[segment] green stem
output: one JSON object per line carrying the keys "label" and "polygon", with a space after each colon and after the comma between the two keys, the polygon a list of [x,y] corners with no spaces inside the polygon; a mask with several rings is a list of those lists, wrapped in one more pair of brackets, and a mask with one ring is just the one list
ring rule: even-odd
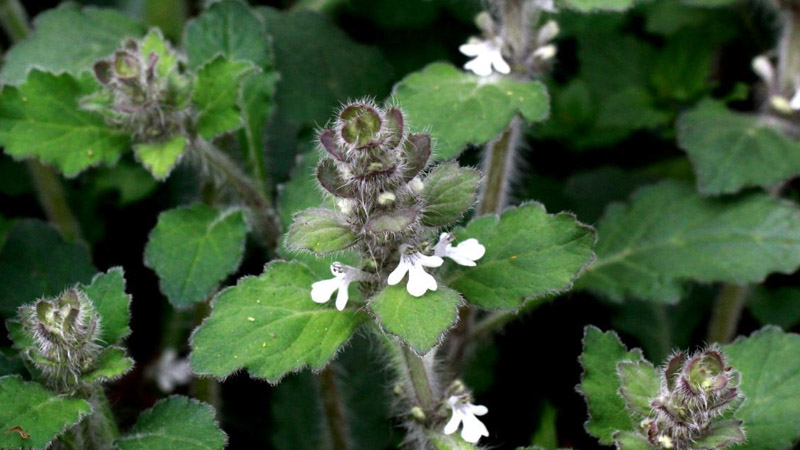
{"label": "green stem", "polygon": [[485,149],[484,170],[486,179],[478,208],[478,215],[500,214],[506,205],[516,151],[521,131],[521,120],[516,116],[503,133],[487,144]]}
{"label": "green stem", "polygon": [[796,89],[795,83],[797,74],[800,74],[800,6],[791,1],[785,1],[782,8],[783,12],[782,17],[784,22],[782,26],[783,30],[778,49],[778,62],[777,73],[779,94],[791,97]]}
{"label": "green stem", "polygon": [[724,284],[713,305],[712,315],[708,330],[707,341],[711,343],[729,343],[735,335],[739,320],[746,302],[747,295],[749,290],[748,286],[744,285],[740,285]]}
{"label": "green stem", "polygon": [[[219,381],[213,378],[207,377],[194,377],[192,383],[192,393],[194,397],[207,403],[219,410],[222,404],[221,387]],[[195,327],[199,326],[203,320],[211,314],[210,297],[209,299],[196,305],[193,312],[194,315],[193,320]]]}
{"label": "green stem", "polygon": [[318,377],[321,396],[326,419],[326,423],[329,433],[333,450],[347,450],[350,448],[348,427],[344,409],[344,403],[341,397],[338,387],[338,381],[336,376],[334,363],[332,363],[320,372]]}
{"label": "green stem", "polygon": [[71,439],[66,440],[65,444],[72,448],[79,448],[83,450],[109,450],[113,448],[113,443],[120,435],[119,431],[108,401],[101,385],[94,385],[87,388],[84,392],[86,399],[91,405],[92,413],[85,417],[78,426],[71,431]]}
{"label": "green stem", "polygon": [[266,166],[263,149],[258,144],[258,140],[256,140],[250,130],[243,131],[247,145],[245,145],[245,156],[248,162],[252,172],[252,177],[256,186],[264,195],[268,203],[271,207],[271,195],[270,186],[268,182],[268,175],[266,171]]}
{"label": "green stem", "polygon": [[298,10],[302,9],[307,10],[323,13],[327,13],[332,11],[342,3],[342,0],[301,0],[296,2],[292,8],[294,10]]}
{"label": "green stem", "polygon": [[26,38],[29,34],[30,28],[28,18],[24,8],[18,0],[0,0],[0,25],[12,43],[18,42]]}

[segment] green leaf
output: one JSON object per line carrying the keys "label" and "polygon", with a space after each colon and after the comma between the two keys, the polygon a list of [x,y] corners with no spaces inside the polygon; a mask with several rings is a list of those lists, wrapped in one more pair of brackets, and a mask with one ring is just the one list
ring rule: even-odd
{"label": "green leaf", "polygon": [[179,161],[184,152],[188,144],[186,137],[179,135],[163,142],[143,143],[135,145],[134,150],[138,160],[157,180],[165,180]]}
{"label": "green leaf", "polygon": [[737,420],[721,420],[712,423],[709,428],[703,436],[693,441],[693,445],[699,450],[706,450],[723,449],[733,445],[745,442],[747,438],[741,421]]}
{"label": "green leaf", "polygon": [[628,351],[614,331],[603,332],[594,326],[587,326],[584,331],[583,352],[579,359],[583,369],[581,383],[576,390],[584,396],[588,406],[589,418],[585,425],[586,431],[597,438],[602,444],[613,445],[613,432],[634,430],[634,424],[626,409],[624,399],[618,394],[621,384],[617,371],[617,363],[624,361],[637,362],[644,359],[638,349]]}
{"label": "green leaf", "polygon": [[[275,90],[279,75],[275,72],[254,74],[245,80],[240,90],[238,101],[238,107],[241,112],[244,129],[244,137],[243,141],[247,148],[248,162],[251,168],[256,174],[267,171],[264,166],[265,140],[264,135],[268,120],[274,111],[275,95]],[[263,184],[265,180],[255,180]]]}
{"label": "green leaf", "polygon": [[134,362],[132,358],[127,357],[124,349],[117,347],[111,347],[104,350],[98,357],[92,370],[80,376],[82,382],[89,383],[95,383],[112,381],[121,377],[134,367]]}
{"label": "green leaf", "polygon": [[130,135],[110,128],[99,114],[81,110],[78,105],[81,98],[93,92],[98,84],[87,76],[78,80],[66,74],[59,76],[37,70],[32,70],[25,83],[19,86],[5,86],[0,95],[0,145],[4,146],[7,153],[17,159],[28,159],[34,157],[54,165],[68,177],[73,177],[89,167],[102,163],[113,165],[130,145]]}
{"label": "green leaf", "polygon": [[465,441],[456,434],[448,435],[441,434],[434,432],[430,432],[429,437],[434,446],[435,450],[479,450],[477,447]]}
{"label": "green leaf", "polygon": [[[278,110],[297,124],[316,126],[326,123],[335,109],[343,102],[368,95],[380,97],[389,91],[391,80],[391,68],[378,49],[355,42],[326,16],[308,11],[281,12],[271,8],[259,8],[258,12],[267,24],[267,30],[273,36],[275,53],[275,65],[279,73],[284,74],[278,84],[276,101]],[[309,61],[314,61],[314,69],[309,71]]]}
{"label": "green leaf", "polygon": [[626,406],[629,411],[638,415],[642,418],[649,417],[652,410],[651,402],[658,397],[660,391],[661,385],[659,374],[655,367],[649,361],[644,360],[634,362],[624,361],[617,364],[617,372],[621,385],[620,394],[625,400]]}
{"label": "green leaf", "polygon": [[5,54],[4,63],[0,72],[0,82],[13,85],[23,83],[31,68],[35,67],[43,71],[76,75],[91,71],[93,63],[107,56],[116,50],[126,37],[136,38],[143,34],[145,28],[117,12],[109,9],[83,8],[73,4],[63,4],[58,8],[49,10],[36,17],[31,37],[14,46]]}
{"label": "green leaf", "polygon": [[376,233],[401,233],[416,222],[420,212],[418,208],[408,208],[394,211],[394,212],[377,215],[373,217],[365,224],[365,228],[371,232]]}
{"label": "green leaf", "polygon": [[136,423],[128,433],[114,442],[115,446],[123,450],[170,450],[174,449],[189,450],[217,450],[225,447],[227,440],[227,436],[219,427],[215,419],[215,411],[211,406],[196,400],[180,396],[173,396],[158,402],[155,406],[140,415]]}
{"label": "green leaf", "polygon": [[158,58],[155,67],[155,74],[162,79],[166,79],[173,75],[178,69],[178,57],[172,50],[159,28],[152,28],[142,40],[140,47],[140,53],[145,61],[149,60],[151,54],[155,54]]}
{"label": "green leaf", "polygon": [[[21,377],[14,375],[0,378],[0,415],[0,448],[23,448],[44,449],[59,435],[78,422],[92,411],[89,403],[81,399],[76,399],[50,392],[37,383],[23,381]],[[17,426],[30,437],[23,439],[21,434],[11,429]]]}
{"label": "green leaf", "polygon": [[788,448],[800,438],[800,404],[797,400],[800,396],[800,357],[800,334],[785,333],[776,327],[766,327],[746,338],[739,338],[734,343],[723,347],[729,364],[739,371],[742,379],[740,389],[746,398],[734,415],[744,421],[748,439],[744,445],[737,447],[737,450],[780,449]]}
{"label": "green leaf", "polygon": [[557,3],[565,4],[569,7],[581,12],[606,11],[624,11],[634,6],[635,0],[561,0]]}
{"label": "green leaf", "polygon": [[19,353],[7,348],[0,348],[0,377],[8,375],[19,374],[25,372],[25,367],[19,355]]}
{"label": "green leaf", "polygon": [[202,204],[197,204],[177,208],[161,213],[156,226],[151,233],[145,251],[145,265],[155,271],[159,277],[161,290],[175,307],[183,307],[202,301],[209,296],[224,278],[231,274],[238,268],[242,258],[247,230],[243,211],[238,209],[220,211]]}
{"label": "green leaf", "polygon": [[299,249],[311,251],[320,254],[329,253],[346,249],[355,243],[356,235],[350,228],[345,216],[333,210],[318,208],[311,208],[295,214],[294,221],[290,227],[286,238],[287,246],[293,249]]}
{"label": "green leaf", "polygon": [[43,222],[32,220],[21,220],[16,223],[9,234],[5,244],[0,252],[0,314],[7,318],[15,317],[17,307],[34,301],[39,298],[54,296],[77,283],[89,282],[96,271],[92,264],[88,250],[80,244],[65,242],[56,230]]}
{"label": "green leaf", "polygon": [[531,449],[555,449],[558,445],[557,416],[558,411],[550,402],[545,400],[542,407],[538,425],[530,441],[537,446],[527,448]]}
{"label": "green leaf", "polygon": [[739,2],[742,0],[682,0],[682,2],[688,5],[702,7],[722,7],[734,4]]}
{"label": "green leaf", "polygon": [[192,95],[192,99],[197,109],[197,120],[196,125],[199,133],[206,139],[211,139],[223,133],[237,129],[242,126],[242,120],[238,105],[240,94],[240,87],[245,77],[253,72],[256,68],[250,61],[241,61],[229,60],[220,56],[199,69]]}
{"label": "green leaf", "polygon": [[703,194],[715,195],[733,193],[750,186],[770,187],[800,174],[800,144],[788,137],[755,115],[738,113],[728,110],[721,102],[705,101],[680,117],[677,125],[679,145],[687,152],[697,175],[699,189]]}
{"label": "green leaf", "polygon": [[123,206],[134,203],[147,197],[153,193],[159,185],[148,172],[139,165],[134,163],[126,164],[124,162],[116,166],[97,171],[95,179],[95,189],[100,192],[111,191],[116,191],[119,196],[119,204]]}
{"label": "green leaf", "polygon": [[477,267],[466,267],[450,265],[443,278],[449,286],[457,290],[470,302],[481,307],[493,309],[512,309],[520,307],[526,300],[539,298],[569,289],[580,271],[593,260],[592,248],[595,238],[593,229],[577,221],[571,214],[563,213],[549,215],[541,204],[531,203],[505,211],[500,217],[489,215],[472,220],[466,227],[455,232],[458,241],[475,237],[486,249],[485,257],[477,261]]}
{"label": "green leaf", "polygon": [[608,208],[598,227],[597,259],[579,280],[577,286],[600,293],[614,300],[630,297],[674,303],[681,297],[683,282],[690,280],[701,282],[724,282],[742,284],[759,282],[772,272],[793,273],[800,264],[800,217],[795,204],[771,198],[765,194],[753,194],[734,199],[718,200],[699,197],[691,186],[672,180],[639,189],[627,205],[615,204]]}
{"label": "green leaf", "polygon": [[224,0],[212,4],[209,8],[198,17],[187,25],[184,39],[190,68],[196,70],[220,55],[230,61],[249,61],[263,68],[267,68],[270,64],[271,58],[270,39],[265,33],[264,26],[258,18],[245,3],[233,0]]}
{"label": "green leaf", "polygon": [[754,286],[751,290],[748,300],[748,308],[753,315],[762,325],[773,324],[779,326],[785,330],[789,329],[800,322],[800,289],[793,287],[785,287],[774,289],[768,289],[761,286]]}
{"label": "green leaf", "polygon": [[653,446],[648,441],[645,437],[638,433],[627,431],[613,433],[613,438],[616,442],[618,450],[652,450]]}
{"label": "green leaf", "polygon": [[437,147],[434,156],[440,159],[446,159],[457,155],[469,144],[483,144],[494,138],[506,129],[515,114],[519,113],[529,122],[543,121],[549,115],[549,98],[544,86],[537,81],[524,82],[503,78],[492,81],[464,72],[449,64],[435,62],[420,71],[408,75],[395,86],[393,94],[411,122],[420,126],[430,126],[437,143]]}
{"label": "green leaf", "polygon": [[446,332],[455,323],[461,298],[458,292],[439,284],[437,291],[430,291],[421,297],[414,297],[407,292],[405,282],[392,286],[387,286],[370,301],[369,305],[384,330],[399,337],[413,348],[420,354],[425,354],[434,346],[441,342]]}
{"label": "green leaf", "polygon": [[128,324],[130,319],[130,308],[131,296],[125,292],[125,284],[124,271],[120,266],[109,269],[106,273],[95,275],[90,284],[81,289],[91,300],[101,319],[100,340],[107,346],[113,345],[128,336],[131,332]]}
{"label": "green leaf", "polygon": [[477,190],[481,175],[480,171],[470,168],[460,168],[457,163],[448,161],[436,166],[427,176],[424,181],[424,188],[422,194],[425,201],[425,207],[422,219],[424,225],[433,227],[449,225],[461,218],[475,203]]}
{"label": "green leaf", "polygon": [[340,311],[315,304],[310,297],[311,285],[317,280],[306,267],[298,263],[277,262],[269,264],[261,276],[242,278],[236,286],[224,290],[214,299],[212,315],[193,333],[191,363],[196,373],[224,377],[241,368],[246,368],[251,375],[276,382],[289,372],[298,370],[307,365],[316,371],[324,367],[366,318],[362,312],[353,310]]}

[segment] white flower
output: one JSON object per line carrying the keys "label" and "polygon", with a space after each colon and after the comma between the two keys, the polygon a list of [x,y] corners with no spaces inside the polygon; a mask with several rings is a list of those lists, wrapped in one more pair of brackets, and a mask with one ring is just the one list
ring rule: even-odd
{"label": "white flower", "polygon": [[489,40],[482,40],[471,38],[467,43],[460,46],[459,51],[465,55],[473,58],[464,65],[464,68],[480,76],[486,77],[492,74],[493,70],[503,74],[509,74],[511,69],[507,62],[504,60],[501,51],[502,45],[502,41],[499,37]]}
{"label": "white flower", "polygon": [[178,386],[186,384],[192,379],[192,373],[189,360],[185,358],[178,359],[178,354],[174,349],[170,348],[164,351],[159,358],[155,366],[153,376],[160,390],[166,393],[170,393]]}
{"label": "white flower", "polygon": [[313,301],[317,303],[327,303],[334,292],[338,290],[335,306],[340,311],[344,309],[349,298],[348,288],[351,282],[363,279],[363,271],[343,264],[335,262],[329,267],[335,278],[315,282],[312,285],[311,296]]}
{"label": "white flower", "polygon": [[442,257],[434,256],[427,256],[419,252],[408,254],[403,252],[400,262],[395,270],[390,273],[387,280],[388,285],[396,285],[408,274],[407,290],[412,296],[419,297],[423,296],[428,290],[437,291],[437,283],[434,277],[426,272],[424,267],[440,267],[443,263]]}
{"label": "white flower", "polygon": [[761,55],[756,57],[752,60],[752,69],[768,86],[772,85],[775,79],[775,71],[773,66],[769,59],[765,56]]}
{"label": "white flower", "polygon": [[534,51],[533,56],[538,59],[544,60],[548,60],[552,58],[556,55],[557,49],[555,45],[550,44],[540,47]]}
{"label": "white flower", "polygon": [[444,257],[448,257],[458,264],[464,266],[476,266],[475,262],[483,257],[485,253],[485,248],[477,239],[471,238],[464,241],[453,247],[454,236],[449,233],[442,233],[436,246],[434,252],[434,256]]}
{"label": "white flower", "polygon": [[557,10],[554,3],[554,0],[534,0],[534,5],[540,9],[545,11],[552,12],[556,12]]}
{"label": "white flower", "polygon": [[556,37],[560,32],[560,28],[558,24],[555,20],[548,20],[539,30],[537,34],[537,42],[540,46],[548,43]]}
{"label": "white flower", "polygon": [[446,425],[444,429],[444,433],[449,435],[455,432],[458,428],[460,424],[462,425],[461,436],[464,440],[470,443],[477,443],[481,437],[488,437],[489,433],[487,427],[475,416],[484,416],[488,411],[487,407],[479,405],[474,405],[470,403],[461,401],[458,396],[450,396],[447,401],[452,409],[452,417]]}
{"label": "white flower", "polygon": [[789,102],[789,105],[792,110],[796,111],[800,110],[800,89],[797,89]]}

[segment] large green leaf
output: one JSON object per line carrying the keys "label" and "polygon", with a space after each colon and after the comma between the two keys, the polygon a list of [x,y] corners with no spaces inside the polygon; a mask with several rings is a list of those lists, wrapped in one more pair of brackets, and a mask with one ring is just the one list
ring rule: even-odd
{"label": "large green leaf", "polygon": [[133,427],[128,433],[115,441],[115,445],[122,450],[216,450],[224,448],[228,437],[219,427],[215,419],[215,411],[211,406],[190,398],[179,396],[172,396],[157,403],[150,409],[142,413]]}
{"label": "large green leaf", "polygon": [[613,445],[613,433],[618,430],[625,431],[634,430],[634,425],[626,407],[624,399],[618,394],[621,386],[620,379],[617,374],[617,364],[624,361],[637,362],[643,360],[641,352],[637,349],[629,351],[613,331],[604,332],[593,326],[587,326],[584,333],[583,344],[583,352],[579,359],[583,369],[581,384],[576,388],[585,398],[590,416],[585,425],[586,431],[596,437],[602,444]]}
{"label": "large green leaf", "polygon": [[480,171],[471,168],[459,167],[456,163],[448,161],[438,165],[425,177],[424,188],[422,194],[425,201],[425,207],[422,219],[423,224],[430,226],[442,226],[449,225],[462,217],[474,204],[481,175]]}
{"label": "large green leaf", "polygon": [[746,398],[735,414],[736,418],[743,419],[748,441],[736,449],[747,450],[772,449],[787,449],[800,438],[800,389],[800,334],[785,333],[776,327],[767,327],[746,338],[739,338],[732,344],[725,346],[724,351],[731,365],[741,373],[741,390]]}
{"label": "large green leaf", "polygon": [[582,12],[605,11],[623,11],[633,6],[636,0],[557,0],[557,4],[562,3],[571,8]]}
{"label": "large green leaf", "polygon": [[240,88],[245,77],[253,72],[255,68],[252,62],[231,60],[219,56],[202,67],[197,74],[192,99],[197,109],[197,121],[196,125],[199,133],[206,139],[211,139],[220,134],[240,128],[242,124],[242,118],[238,106],[240,94]]}
{"label": "large green leaf", "polygon": [[151,233],[145,251],[145,264],[158,274],[162,291],[174,306],[181,308],[206,299],[225,277],[233,273],[239,266],[243,254],[247,227],[242,210],[236,209],[220,211],[202,204],[196,204],[177,208],[161,213],[157,224]]}
{"label": "large green leaf", "polygon": [[4,56],[4,63],[0,72],[0,82],[11,84],[19,84],[25,81],[29,71],[34,67],[44,71],[59,73],[65,72],[74,75],[91,71],[93,63],[106,57],[120,47],[125,37],[141,37],[145,28],[116,11],[91,8],[82,8],[74,4],[63,4],[58,8],[46,11],[37,17],[34,23],[34,32],[31,37],[12,47]]}
{"label": "large green leaf", "polygon": [[97,89],[97,83],[86,75],[78,80],[69,75],[55,75],[37,70],[32,70],[25,83],[19,86],[5,86],[0,95],[0,145],[4,146],[7,153],[17,159],[25,159],[36,157],[45,162],[53,164],[67,176],[72,177],[89,167],[102,163],[113,165],[130,145],[130,135],[109,127],[102,116],[93,112],[81,110],[78,105],[80,99]]}
{"label": "large green leaf", "polygon": [[[51,441],[71,426],[79,422],[83,417],[91,412],[91,407],[85,400],[72,398],[49,391],[37,383],[23,381],[21,377],[14,375],[0,378],[0,431],[0,448],[7,449],[22,448],[45,449]],[[22,433],[26,434],[28,438],[22,438]]]}
{"label": "large green leaf", "polygon": [[592,248],[595,238],[594,230],[576,220],[574,216],[564,213],[549,215],[541,204],[531,203],[505,211],[499,218],[494,215],[484,216],[473,220],[466,227],[455,232],[458,241],[475,237],[486,249],[485,257],[477,261],[477,267],[465,267],[449,264],[443,279],[473,304],[489,309],[511,309],[520,307],[526,300],[539,298],[569,289],[580,271],[593,260]]}
{"label": "large green leaf", "polygon": [[125,283],[124,272],[121,267],[115,267],[103,274],[99,274],[94,277],[89,285],[82,288],[83,292],[90,298],[101,319],[101,328],[100,340],[107,346],[113,345],[129,335],[131,331],[128,324],[130,319],[130,308],[131,296],[125,292]]}
{"label": "large green leaf", "polygon": [[191,363],[196,373],[224,377],[241,368],[246,368],[251,375],[276,382],[289,372],[301,369],[307,365],[316,370],[320,369],[328,363],[366,317],[362,312],[352,310],[338,311],[330,307],[315,304],[310,297],[311,285],[317,280],[306,267],[298,263],[276,262],[269,265],[259,277],[243,277],[236,286],[224,290],[214,299],[212,315],[193,333]]}
{"label": "large green leaf", "polygon": [[[268,32],[273,36],[276,68],[282,75],[278,84],[276,101],[278,110],[296,123],[306,125],[324,125],[341,102],[367,95],[381,96],[389,90],[391,79],[391,68],[378,50],[355,42],[351,39],[329,19],[323,15],[307,11],[281,12],[271,8],[260,8],[258,12],[266,22]],[[309,69],[309,61],[313,61],[313,69]]]}
{"label": "large green leaf", "polygon": [[549,115],[549,98],[544,86],[537,81],[522,82],[505,78],[489,80],[460,70],[450,64],[434,63],[419,71],[407,76],[395,86],[393,94],[413,125],[419,127],[431,126],[431,133],[437,139],[434,157],[444,159],[458,155],[469,144],[483,144],[494,138],[506,129],[515,114],[520,113],[529,123],[543,120]]}
{"label": "large green leaf", "polygon": [[187,25],[184,39],[190,68],[196,70],[220,55],[231,61],[250,61],[263,68],[269,67],[271,59],[271,53],[269,36],[265,34],[264,26],[259,19],[244,2],[233,0],[224,0],[212,4],[208,9],[196,19]]}
{"label": "large green leaf", "polygon": [[713,195],[733,193],[750,186],[769,187],[800,174],[800,144],[780,132],[757,116],[738,113],[729,110],[720,102],[706,101],[681,116],[677,124],[679,145],[686,150],[697,175],[699,191]]}
{"label": "large green leaf", "polygon": [[458,292],[440,284],[436,291],[430,291],[421,297],[414,297],[408,293],[404,282],[394,286],[387,286],[369,301],[370,307],[384,330],[399,337],[413,348],[420,354],[424,354],[441,341],[448,329],[455,323],[461,298]]}
{"label": "large green leaf", "polygon": [[614,300],[630,297],[669,302],[674,302],[681,296],[683,282],[690,280],[705,282],[725,282],[741,284],[759,282],[772,272],[791,273],[800,265],[800,216],[795,205],[786,201],[776,200],[765,194],[753,194],[734,199],[718,200],[700,197],[691,186],[678,182],[667,181],[638,190],[627,205],[613,204],[607,210],[598,227],[597,259],[578,282],[578,286],[603,294]]}
{"label": "large green leaf", "polygon": [[0,314],[7,318],[15,317],[17,307],[34,301],[39,298],[54,296],[77,283],[89,282],[95,272],[88,250],[80,244],[65,242],[56,230],[43,222],[32,220],[23,220],[16,223],[9,234],[5,244],[0,251]]}

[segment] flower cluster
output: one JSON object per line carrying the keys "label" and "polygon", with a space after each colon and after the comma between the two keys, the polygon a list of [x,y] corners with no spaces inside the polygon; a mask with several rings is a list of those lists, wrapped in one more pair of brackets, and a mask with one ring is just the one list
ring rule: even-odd
{"label": "flower cluster", "polygon": [[475,405],[472,403],[472,396],[460,380],[455,380],[448,391],[447,398],[443,406],[450,411],[450,417],[443,430],[446,435],[454,434],[461,426],[461,436],[464,441],[471,443],[477,443],[481,437],[488,437],[489,433],[487,427],[475,416],[482,416],[488,413],[488,408],[481,405]]}

